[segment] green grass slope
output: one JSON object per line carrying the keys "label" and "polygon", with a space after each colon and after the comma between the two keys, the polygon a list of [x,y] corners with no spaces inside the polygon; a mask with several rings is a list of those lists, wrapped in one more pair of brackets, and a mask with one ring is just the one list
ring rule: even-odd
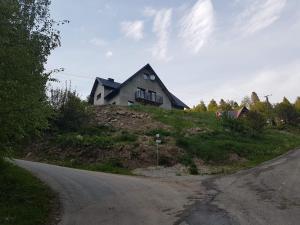
{"label": "green grass slope", "polygon": [[52,211],[54,205],[55,195],[43,183],[26,171],[16,166],[6,162],[0,162],[0,225],[46,225],[50,223]]}
{"label": "green grass slope", "polygon": [[[296,148],[300,146],[300,133],[297,129],[286,131],[268,128],[262,134],[257,137],[253,137],[242,134],[232,132],[224,128],[216,117],[214,113],[204,112],[203,113],[186,111],[172,110],[166,110],[154,107],[140,106],[133,106],[133,110],[141,111],[150,113],[152,118],[170,126],[172,130],[156,130],[162,134],[166,134],[174,137],[178,146],[185,150],[185,155],[180,160],[186,165],[193,164],[193,158],[200,158],[210,165],[221,166],[229,166],[229,170],[257,165],[262,162],[273,158],[289,150]],[[235,162],[230,161],[230,156],[234,154],[243,159]]]}

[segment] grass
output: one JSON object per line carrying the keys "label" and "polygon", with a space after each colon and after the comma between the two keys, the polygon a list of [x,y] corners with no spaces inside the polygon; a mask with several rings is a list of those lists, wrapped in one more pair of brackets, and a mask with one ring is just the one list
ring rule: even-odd
{"label": "grass", "polygon": [[107,160],[106,162],[98,163],[86,163],[80,162],[76,160],[70,159],[72,160],[66,160],[68,159],[63,160],[49,159],[49,157],[45,163],[49,163],[61,166],[73,168],[78,169],[93,171],[111,173],[115,174],[128,175],[133,175],[129,169],[124,167],[123,166],[120,162],[116,159]]}
{"label": "grass", "polygon": [[[222,126],[219,120],[215,117],[214,113],[202,112],[204,113],[174,110],[166,110],[159,108],[147,106],[133,106],[132,110],[147,112],[151,114],[152,118],[170,126],[171,130],[167,134],[175,138],[177,146],[185,150],[185,154],[180,160],[183,164],[188,165],[193,168],[193,158],[200,158],[215,168],[216,171],[222,172],[235,171],[241,168],[246,168],[251,167],[273,158],[300,146],[300,132],[296,129],[290,129],[285,131],[281,131],[276,129],[266,129],[263,133],[256,137],[248,136],[244,134],[234,133],[229,131]],[[235,154],[247,160],[243,162],[230,162],[229,159],[230,154]],[[200,128],[200,132],[190,133],[191,128]]]}
{"label": "grass", "polygon": [[0,162],[0,225],[27,225],[48,224],[52,211],[53,203],[55,196],[48,187],[28,172],[18,167],[7,162]]}

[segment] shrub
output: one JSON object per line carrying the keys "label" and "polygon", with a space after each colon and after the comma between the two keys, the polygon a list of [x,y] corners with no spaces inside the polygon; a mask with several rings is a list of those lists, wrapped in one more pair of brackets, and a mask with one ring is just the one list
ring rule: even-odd
{"label": "shrub", "polygon": [[266,124],[266,121],[264,117],[259,113],[255,111],[249,111],[246,117],[242,119],[242,120],[245,125],[246,130],[245,131],[251,136],[256,136],[260,134],[263,130]]}
{"label": "shrub", "polygon": [[135,134],[123,131],[122,133],[114,138],[115,141],[120,142],[135,142],[137,139],[137,135],[135,135]]}
{"label": "shrub", "polygon": [[113,146],[113,141],[111,137],[97,136],[83,136],[79,134],[73,133],[67,133],[69,134],[58,135],[57,139],[55,140],[63,147],[80,147],[85,146],[89,147],[109,148]]}
{"label": "shrub", "polygon": [[92,116],[92,111],[87,102],[80,99],[76,91],[72,91],[66,88],[65,90],[57,89],[55,90],[51,90],[51,95],[50,102],[55,112],[55,116],[52,121],[52,124],[56,127],[61,130],[68,131],[78,131],[88,125],[89,121]]}
{"label": "shrub", "polygon": [[222,116],[220,121],[221,125],[224,129],[228,129],[230,131],[238,133],[246,133],[246,129],[245,124],[242,120],[232,118],[225,113]]}
{"label": "shrub", "polygon": [[164,137],[171,136],[172,134],[172,132],[162,129],[158,128],[159,129],[154,129],[146,132],[145,134],[148,136],[155,136],[156,134],[160,134],[162,136],[166,136]]}
{"label": "shrub", "polygon": [[261,133],[262,133],[264,127],[266,123],[265,119],[262,114],[259,113],[255,111],[249,111],[247,115],[245,117],[237,119],[233,118],[230,117],[225,114],[221,117],[221,124],[223,128],[227,129],[232,132],[249,136],[257,136]]}
{"label": "shrub", "polygon": [[197,167],[193,162],[189,167],[189,170],[190,174],[194,175],[198,175],[199,173]]}

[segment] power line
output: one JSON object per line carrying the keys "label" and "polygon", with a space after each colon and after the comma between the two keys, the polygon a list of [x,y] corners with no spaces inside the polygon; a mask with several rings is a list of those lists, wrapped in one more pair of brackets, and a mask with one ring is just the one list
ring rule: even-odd
{"label": "power line", "polygon": [[59,75],[59,74],[67,76],[75,77],[78,78],[91,80],[95,78],[93,78],[84,76],[75,74],[68,73],[62,72],[57,72],[59,73],[55,74],[55,76]]}

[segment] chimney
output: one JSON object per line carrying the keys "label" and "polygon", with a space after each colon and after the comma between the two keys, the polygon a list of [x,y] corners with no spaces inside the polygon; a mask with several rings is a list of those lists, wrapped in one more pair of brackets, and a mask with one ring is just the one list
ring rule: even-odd
{"label": "chimney", "polygon": [[114,82],[114,79],[110,78],[106,79],[111,82]]}

